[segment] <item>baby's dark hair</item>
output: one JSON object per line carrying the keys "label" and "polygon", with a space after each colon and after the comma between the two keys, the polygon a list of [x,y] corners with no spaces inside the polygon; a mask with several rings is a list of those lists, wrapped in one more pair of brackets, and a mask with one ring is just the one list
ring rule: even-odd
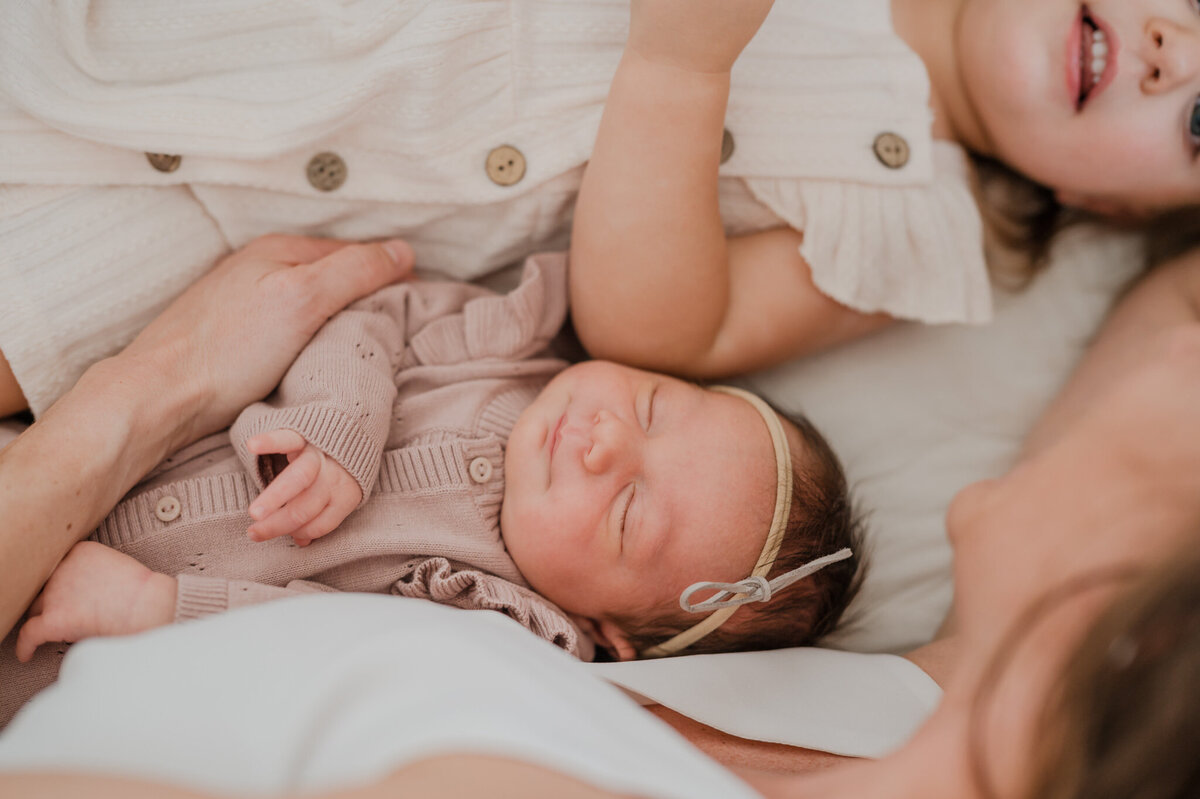
{"label": "baby's dark hair", "polygon": [[[858,589],[863,573],[863,521],[851,498],[841,463],[823,436],[805,416],[785,414],[776,408],[776,413],[795,428],[804,446],[792,448],[793,486],[791,508],[782,543],[768,580],[849,546],[854,556],[831,565],[775,593],[769,602],[744,604],[721,626],[684,650],[679,654],[696,654],[773,649],[811,644],[833,630]],[[673,611],[656,618],[616,619],[637,653],[661,643],[704,619],[704,614],[690,614],[676,607]]]}

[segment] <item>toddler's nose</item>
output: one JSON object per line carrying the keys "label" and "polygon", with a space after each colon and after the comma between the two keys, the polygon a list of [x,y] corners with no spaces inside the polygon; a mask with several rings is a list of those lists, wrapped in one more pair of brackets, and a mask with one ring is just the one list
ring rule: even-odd
{"label": "toddler's nose", "polygon": [[631,426],[608,411],[600,410],[594,418],[591,433],[591,444],[584,456],[584,466],[590,472],[598,475],[618,470],[628,470],[636,464],[639,448],[636,432]]}
{"label": "toddler's nose", "polygon": [[1147,23],[1139,52],[1146,64],[1146,72],[1141,81],[1142,90],[1150,95],[1169,91],[1183,84],[1193,82],[1200,73],[1200,36],[1194,31],[1169,20],[1154,18]]}

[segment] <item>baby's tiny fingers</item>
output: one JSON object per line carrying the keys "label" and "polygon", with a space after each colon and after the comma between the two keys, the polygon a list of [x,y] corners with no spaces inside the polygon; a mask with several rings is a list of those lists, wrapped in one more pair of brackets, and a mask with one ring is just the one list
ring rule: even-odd
{"label": "baby's tiny fingers", "polygon": [[301,547],[306,546],[313,541],[335,530],[345,518],[348,513],[338,507],[332,502],[316,518],[293,533],[292,538]]}
{"label": "baby's tiny fingers", "polygon": [[248,532],[252,540],[263,541],[294,533],[317,517],[324,509],[328,503],[328,495],[314,487],[305,491],[269,516],[251,525]]}
{"label": "baby's tiny fingers", "polygon": [[282,429],[256,435],[246,440],[246,445],[250,452],[257,454],[289,453],[303,449],[307,445],[305,439],[293,430]]}
{"label": "baby's tiny fingers", "polygon": [[264,520],[313,484],[320,472],[323,456],[319,450],[310,448],[305,450],[286,467],[264,490],[254,501],[249,508],[250,516],[257,520]]}

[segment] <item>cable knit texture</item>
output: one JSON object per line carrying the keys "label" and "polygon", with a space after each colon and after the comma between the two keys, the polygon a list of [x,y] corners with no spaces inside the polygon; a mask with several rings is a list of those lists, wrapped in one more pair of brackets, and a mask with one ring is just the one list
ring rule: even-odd
{"label": "cable knit texture", "polygon": [[[0,31],[0,297],[0,346],[39,415],[94,361],[114,352],[223,252],[268,232],[300,233],[357,239],[405,235],[419,260],[461,280],[477,278],[539,250],[566,248],[573,203],[628,30],[628,0],[362,0],[354,3],[260,0],[49,0],[8,4]],[[736,149],[721,169],[721,212],[729,233],[744,233],[786,223],[805,231],[805,256],[821,289],[848,306],[926,321],[984,321],[991,309],[978,220],[960,164],[944,170],[931,142],[928,79],[921,62],[891,30],[889,0],[807,0],[778,3],[735,67],[726,121]],[[516,185],[496,185],[484,169],[488,153],[502,144],[521,150],[527,171]],[[320,191],[307,181],[307,162],[320,152],[336,152],[346,165],[346,181],[334,191]],[[912,154],[902,170],[883,167],[872,146],[883,131],[903,136]],[[159,172],[148,163],[145,152],[181,155],[176,171]]]}
{"label": "cable knit texture", "polygon": [[[540,636],[587,660],[595,654],[591,643],[562,611],[530,590],[502,543],[499,519],[504,490],[504,448],[517,417],[565,362],[548,356],[547,346],[564,321],[567,302],[565,255],[540,255],[528,259],[521,285],[503,297],[464,283],[414,282],[384,288],[334,317],[302,352],[272,396],[245,409],[229,432],[211,436],[171,456],[115,508],[91,537],[132,556],[156,571],[178,576],[176,619],[185,620],[278,598],[320,591],[363,591],[424,598],[464,608],[501,611]],[[302,549],[287,537],[257,544],[247,539],[248,509],[270,471],[244,448],[249,435],[282,426],[295,430],[356,476],[364,489],[364,503],[333,532]],[[0,649],[0,725],[56,674],[64,646],[43,646],[31,665],[15,663],[12,635]]]}

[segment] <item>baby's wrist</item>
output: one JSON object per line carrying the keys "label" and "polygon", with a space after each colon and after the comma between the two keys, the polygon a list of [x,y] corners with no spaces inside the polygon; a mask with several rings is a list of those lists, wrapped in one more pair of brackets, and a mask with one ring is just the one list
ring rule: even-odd
{"label": "baby's wrist", "polygon": [[140,610],[136,624],[139,632],[173,623],[177,601],[178,583],[177,578],[156,572],[151,574],[146,583]]}

